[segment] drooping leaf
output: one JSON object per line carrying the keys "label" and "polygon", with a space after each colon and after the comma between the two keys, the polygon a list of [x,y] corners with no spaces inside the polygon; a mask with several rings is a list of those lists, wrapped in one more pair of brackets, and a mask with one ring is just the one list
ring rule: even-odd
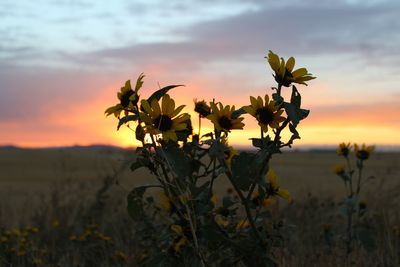
{"label": "drooping leaf", "polygon": [[306,118],[309,114],[309,110],[303,109],[301,109],[290,103],[284,102],[284,104],[283,105],[286,112],[286,113],[294,126],[298,126],[296,125],[302,120]]}
{"label": "drooping leaf", "polygon": [[293,84],[292,89],[291,99],[290,103],[294,105],[295,107],[300,108],[301,106],[301,96],[296,87]]}
{"label": "drooping leaf", "polygon": [[117,125],[117,130],[119,130],[122,125],[127,123],[131,121],[137,121],[139,117],[137,114],[133,114],[135,115],[128,115],[120,119],[119,120],[118,127]]}
{"label": "drooping leaf", "polygon": [[135,131],[135,135],[136,139],[142,142],[144,141],[145,133],[145,132],[143,128],[140,124],[138,124]]}
{"label": "drooping leaf", "polygon": [[151,95],[147,100],[148,103],[151,103],[154,99],[159,100],[170,90],[177,87],[183,86],[185,85],[170,85],[165,87],[164,87],[158,90]]}
{"label": "drooping leaf", "polygon": [[130,168],[132,172],[133,171],[137,170],[139,168],[143,167],[147,167],[149,170],[154,171],[154,166],[152,162],[147,158],[141,157],[137,157],[135,162],[131,164]]}
{"label": "drooping leaf", "polygon": [[242,115],[247,113],[245,111],[243,108],[243,107],[240,108],[232,112],[232,116],[231,114],[232,119],[236,119]]}
{"label": "drooping leaf", "polygon": [[235,184],[242,190],[247,191],[249,188],[256,174],[256,170],[253,167],[255,161],[256,155],[256,154],[245,152],[241,152],[240,154],[232,159],[232,168],[231,166],[232,171],[233,177],[232,177]]}

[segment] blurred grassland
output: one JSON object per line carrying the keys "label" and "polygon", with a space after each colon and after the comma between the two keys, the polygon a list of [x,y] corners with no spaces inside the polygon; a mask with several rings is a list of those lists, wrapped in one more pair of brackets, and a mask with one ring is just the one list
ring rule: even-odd
{"label": "blurred grassland", "polygon": [[[143,168],[133,173],[129,170],[129,163],[133,162],[135,157],[134,151],[109,148],[91,149],[93,148],[81,148],[39,149],[0,149],[0,193],[3,198],[10,194],[14,197],[22,197],[28,194],[44,194],[56,184],[66,182],[70,183],[77,182],[88,182],[100,185],[104,176],[117,174],[117,178],[121,187],[129,190],[133,186],[153,183],[155,179]],[[338,157],[334,151],[325,151],[323,152],[288,152],[275,156],[272,160],[270,165],[277,173],[281,186],[288,189],[293,194],[294,198],[301,197],[304,192],[327,194],[334,197],[343,193],[343,185],[338,181],[338,177],[333,173],[335,163],[345,163],[343,158]],[[382,186],[388,190],[400,183],[400,153],[388,152],[384,153],[374,153],[365,164],[365,177],[375,177],[367,187],[372,190],[377,186]],[[227,181],[223,177],[219,177],[216,190],[222,192],[228,187]]]}
{"label": "blurred grassland", "polygon": [[[0,230],[31,225],[40,228],[39,237],[34,243],[35,248],[44,248],[51,253],[40,258],[51,265],[32,265],[32,261],[37,256],[36,249],[25,257],[12,256],[8,260],[19,266],[135,266],[140,254],[133,234],[135,226],[126,213],[126,196],[134,186],[154,183],[155,179],[143,168],[132,173],[129,168],[135,157],[134,151],[109,148],[78,148],[43,149],[26,149],[0,148]],[[337,247],[327,247],[323,228],[327,225],[332,225],[333,231],[340,233],[344,224],[339,205],[344,196],[344,187],[342,181],[333,173],[334,164],[346,162],[333,151],[323,152],[286,152],[274,157],[270,165],[277,173],[281,187],[288,189],[294,198],[294,204],[290,205],[281,200],[273,207],[276,217],[284,222],[285,248],[274,254],[281,266],[343,266],[345,257],[342,250]],[[367,201],[369,214],[376,221],[374,230],[377,234],[377,247],[372,253],[358,248],[353,255],[354,266],[396,266],[392,263],[400,263],[400,229],[400,199],[400,152],[373,153],[365,163],[365,177],[373,177],[363,190],[362,199]],[[83,234],[90,223],[98,223],[101,234],[91,241],[70,241],[71,235]],[[224,177],[217,178],[215,191],[221,198],[230,186]],[[112,243],[103,240],[104,236],[112,238]],[[53,222],[57,222],[56,229]]]}

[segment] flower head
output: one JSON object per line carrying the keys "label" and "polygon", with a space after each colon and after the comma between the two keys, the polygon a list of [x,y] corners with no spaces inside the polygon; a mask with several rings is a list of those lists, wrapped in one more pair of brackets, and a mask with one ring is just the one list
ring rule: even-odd
{"label": "flower head", "polygon": [[120,101],[120,103],[114,106],[108,108],[105,112],[107,116],[114,114],[115,117],[119,117],[120,113],[124,110],[127,109],[133,109],[136,105],[138,103],[139,97],[138,92],[140,88],[141,88],[143,84],[143,80],[145,76],[142,74],[140,74],[136,82],[135,90],[132,89],[130,80],[126,81],[124,86],[120,88],[120,92],[117,93],[117,96]]}
{"label": "flower head", "polygon": [[357,158],[361,160],[367,160],[372,152],[374,151],[375,147],[373,146],[367,146],[364,144],[360,147],[356,144],[354,144],[354,150]]}
{"label": "flower head", "polygon": [[340,143],[337,149],[337,153],[340,157],[341,156],[347,157],[349,155],[351,147],[351,145],[352,144],[348,143],[347,144],[343,142],[344,143]]}
{"label": "flower head", "polygon": [[275,101],[271,100],[270,102],[268,94],[264,96],[265,103],[259,95],[257,98],[250,96],[251,105],[243,107],[246,112],[256,118],[260,127],[262,128],[263,132],[268,132],[268,125],[272,128],[278,128],[280,123],[286,119],[282,116],[283,110],[279,110],[279,105],[277,105]]}
{"label": "flower head", "polygon": [[345,172],[345,166],[342,164],[337,164],[336,166],[335,164],[334,171],[337,175],[343,175]]}
{"label": "flower head", "polygon": [[202,117],[204,118],[211,114],[211,109],[209,105],[203,100],[201,101],[197,101],[197,99],[194,99],[195,107],[194,111],[198,113],[200,117]]}
{"label": "flower head", "polygon": [[268,193],[271,196],[275,196],[275,195],[279,196],[284,199],[285,199],[290,202],[292,202],[293,201],[288,190],[280,188],[280,187],[277,180],[277,176],[273,170],[271,169],[270,169],[267,174],[267,179],[269,184]]}
{"label": "flower head", "polygon": [[160,108],[160,105],[156,98],[150,103],[146,100],[141,100],[141,105],[144,111],[139,114],[140,118],[145,124],[145,132],[152,134],[162,134],[163,139],[166,141],[170,140],[177,141],[176,131],[180,131],[186,129],[188,125],[184,122],[190,118],[189,114],[186,113],[178,115],[184,107],[184,105],[175,108],[175,104],[174,100],[170,98],[169,94],[165,94],[161,100],[162,104]]}
{"label": "flower head", "polygon": [[293,83],[295,83],[307,85],[305,82],[316,78],[311,75],[313,74],[307,72],[307,68],[300,68],[293,71],[295,63],[295,59],[292,57],[289,58],[286,63],[284,59],[275,54],[270,50],[267,58],[270,65],[275,74],[274,76],[276,81],[277,82],[282,85],[288,87]]}
{"label": "flower head", "polygon": [[243,118],[241,117],[234,117],[232,113],[235,111],[235,106],[230,107],[229,105],[228,105],[224,107],[220,102],[218,106],[214,103],[212,102],[210,103],[211,109],[211,114],[206,117],[210,120],[211,120],[214,125],[215,128],[220,131],[229,132],[234,129],[243,129],[244,124],[242,122]]}

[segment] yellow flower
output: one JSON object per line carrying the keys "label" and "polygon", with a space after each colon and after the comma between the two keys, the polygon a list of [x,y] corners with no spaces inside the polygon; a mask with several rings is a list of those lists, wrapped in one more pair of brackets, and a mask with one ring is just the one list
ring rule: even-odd
{"label": "yellow flower", "polygon": [[178,236],[174,241],[173,248],[176,252],[180,252],[182,246],[183,246],[187,243],[187,239],[185,235],[184,236],[184,231],[182,227],[180,225],[174,224],[172,225],[171,226],[171,230],[177,234]]}
{"label": "yellow flower", "polygon": [[213,194],[210,200],[211,202],[214,206],[215,207],[218,203],[218,196],[214,194]]}
{"label": "yellow flower", "polygon": [[276,82],[284,86],[289,87],[291,83],[295,83],[307,85],[305,82],[316,78],[311,75],[313,74],[307,72],[307,68],[300,68],[293,71],[295,63],[295,59],[292,57],[289,58],[286,63],[284,59],[275,54],[270,50],[267,58],[270,65],[272,69],[275,73],[274,77],[275,77]]}
{"label": "yellow flower", "polygon": [[237,117],[239,118],[232,117],[232,114],[235,110],[235,106],[230,107],[230,105],[228,105],[224,107],[220,102],[218,106],[214,103],[212,102],[210,103],[211,109],[211,114],[206,117],[210,120],[211,120],[214,125],[215,128],[220,131],[229,132],[234,129],[243,129],[244,124],[242,122],[243,118],[241,117]]}
{"label": "yellow flower", "polygon": [[271,196],[277,195],[284,199],[285,199],[291,203],[293,201],[288,190],[280,188],[279,183],[278,185],[277,177],[275,173],[272,169],[270,169],[267,174],[267,179],[269,183],[268,194]]}
{"label": "yellow flower", "polygon": [[336,166],[335,164],[334,171],[337,175],[343,175],[345,172],[345,166],[342,164],[337,164]]}
{"label": "yellow flower", "polygon": [[132,89],[130,80],[126,81],[124,86],[120,88],[120,92],[117,93],[117,96],[120,101],[120,103],[107,109],[106,108],[105,114],[108,116],[112,114],[114,114],[115,117],[119,117],[120,113],[126,108],[132,109],[137,103],[139,99],[138,90],[142,87],[143,83],[143,78],[145,77],[142,72],[142,74],[140,74],[136,82],[135,90]]}
{"label": "yellow flower", "polygon": [[183,237],[180,237],[175,240],[174,239],[174,243],[173,247],[175,251],[179,253],[180,252],[182,247],[188,242],[187,238],[185,236],[181,236]]}
{"label": "yellow flower", "polygon": [[251,105],[243,107],[246,112],[256,118],[260,127],[262,128],[263,132],[268,132],[268,125],[272,128],[278,128],[280,123],[286,119],[281,115],[283,112],[283,110],[279,110],[279,107],[274,100],[269,101],[269,96],[265,94],[264,100],[265,98],[265,103],[263,103],[263,99],[259,96],[257,98],[250,96]]}
{"label": "yellow flower", "polygon": [[214,219],[217,224],[221,226],[226,227],[229,225],[229,221],[224,217],[223,216],[218,214],[218,215],[215,216]]}
{"label": "yellow flower", "polygon": [[194,99],[195,108],[194,111],[198,113],[200,116],[204,118],[211,114],[211,109],[204,100],[200,101],[197,101],[197,99]]}
{"label": "yellow flower", "polygon": [[175,101],[167,94],[161,98],[162,104],[160,108],[160,105],[156,98],[150,103],[146,100],[141,100],[141,105],[144,111],[140,113],[140,118],[145,124],[145,132],[152,134],[162,134],[163,139],[166,141],[170,140],[177,141],[176,131],[186,130],[187,126],[185,121],[190,119],[190,115],[186,113],[178,115],[184,107],[184,105],[175,108]]}
{"label": "yellow flower", "polygon": [[241,229],[249,227],[250,225],[249,221],[247,219],[243,219],[239,221],[235,228],[237,232],[238,231],[241,230]]}
{"label": "yellow flower", "polygon": [[344,143],[340,143],[337,149],[337,154],[340,156],[348,157],[346,156],[348,156],[350,152],[351,145],[352,144],[348,143],[347,144],[343,142]]}
{"label": "yellow flower", "polygon": [[357,158],[361,160],[367,160],[372,152],[374,151],[375,147],[373,146],[366,146],[364,143],[361,147],[361,148],[356,144],[354,144],[354,148],[355,152]]}

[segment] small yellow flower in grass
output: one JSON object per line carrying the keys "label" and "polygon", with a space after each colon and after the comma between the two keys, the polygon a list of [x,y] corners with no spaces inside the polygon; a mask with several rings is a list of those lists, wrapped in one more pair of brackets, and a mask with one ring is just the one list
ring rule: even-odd
{"label": "small yellow flower in grass", "polygon": [[207,119],[211,120],[211,121],[214,125],[215,128],[220,131],[229,132],[234,129],[243,129],[244,125],[242,122],[243,118],[241,117],[236,118],[232,116],[232,114],[235,110],[235,106],[232,106],[228,105],[224,107],[220,102],[218,106],[214,103],[210,102],[211,110],[211,114],[207,116]]}
{"label": "small yellow flower in grass", "polygon": [[288,190],[280,188],[279,184],[278,183],[277,177],[275,173],[272,169],[270,169],[267,174],[267,178],[269,185],[268,191],[267,193],[271,196],[275,196],[275,195],[279,196],[284,199],[285,199],[289,202],[292,203],[293,201]]}
{"label": "small yellow flower in grass", "polygon": [[204,118],[211,114],[211,109],[209,105],[203,100],[201,101],[197,101],[197,99],[194,99],[195,108],[194,111],[198,113],[200,116]]}
{"label": "small yellow flower in grass", "polygon": [[316,78],[311,75],[313,74],[307,72],[307,68],[300,68],[293,71],[295,63],[295,59],[292,57],[289,58],[286,63],[284,59],[275,54],[270,50],[267,58],[270,65],[275,74],[274,76],[276,81],[280,84],[284,86],[289,87],[291,83],[295,83],[307,85],[305,82]]}
{"label": "small yellow flower in grass", "polygon": [[345,166],[342,164],[337,164],[336,166],[335,164],[334,171],[337,175],[343,175],[345,172]]}
{"label": "small yellow flower in grass", "polygon": [[223,216],[218,214],[214,217],[215,222],[219,225],[223,227],[227,227],[229,225],[229,221]]}
{"label": "small yellow flower in grass", "polygon": [[119,250],[115,250],[114,253],[114,257],[123,261],[127,260],[127,255],[123,252]]}
{"label": "small yellow flower in grass", "polygon": [[6,236],[0,236],[0,244],[5,243],[7,243],[9,240],[10,239]]}
{"label": "small yellow flower in grass", "polygon": [[262,204],[264,207],[268,207],[273,205],[273,203],[274,205],[276,201],[272,198],[270,197],[268,197],[264,199]]}
{"label": "small yellow flower in grass", "polygon": [[218,196],[214,194],[213,194],[210,200],[213,205],[216,206],[218,203]]}
{"label": "small yellow flower in grass", "polygon": [[344,143],[340,143],[337,149],[337,153],[340,157],[341,156],[347,157],[349,155],[351,147],[351,145],[352,144],[348,143],[347,144],[343,142]]}
{"label": "small yellow flower in grass", "polygon": [[173,244],[173,248],[175,252],[180,252],[182,247],[186,244],[188,240],[184,234],[184,230],[183,229],[180,225],[174,224],[172,225],[171,226],[171,230],[176,234],[178,235],[177,239],[176,237]]}
{"label": "small yellow flower in grass", "polygon": [[187,238],[185,236],[181,236],[183,237],[180,237],[175,240],[174,239],[174,243],[173,247],[175,251],[179,253],[180,252],[182,247],[188,242]]}
{"label": "small yellow flower in grass", "polygon": [[240,231],[242,229],[249,227],[250,225],[249,221],[247,219],[243,219],[239,221],[235,228],[237,230],[235,231]]}
{"label": "small yellow flower in grass", "polygon": [[354,148],[355,152],[357,158],[361,160],[367,160],[370,156],[370,154],[374,151],[375,147],[373,146],[367,146],[364,144],[360,147],[356,144],[354,144]]}
{"label": "small yellow flower in grass", "polygon": [[178,115],[184,107],[184,105],[175,108],[175,101],[167,94],[162,97],[161,102],[161,108],[159,102],[155,99],[150,103],[146,100],[141,100],[141,105],[144,111],[140,113],[140,118],[145,124],[145,132],[152,134],[162,134],[163,139],[166,141],[170,140],[177,141],[176,131],[181,131],[186,129],[188,125],[184,122],[190,119],[190,115],[186,113]]}
{"label": "small yellow flower in grass", "polygon": [[262,128],[263,132],[268,132],[268,125],[272,128],[278,128],[280,123],[286,119],[282,116],[283,110],[279,110],[279,105],[277,105],[275,101],[271,100],[270,102],[268,94],[264,96],[265,103],[259,95],[257,98],[250,96],[251,105],[243,107],[246,112],[256,118],[260,127]]}

